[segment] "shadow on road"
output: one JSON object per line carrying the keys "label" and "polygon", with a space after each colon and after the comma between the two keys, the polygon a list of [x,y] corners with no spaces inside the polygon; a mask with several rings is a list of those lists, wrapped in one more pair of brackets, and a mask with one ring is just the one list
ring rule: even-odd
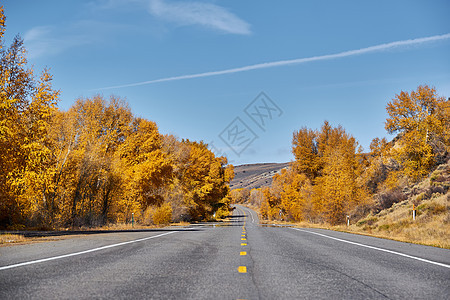
{"label": "shadow on road", "polygon": [[82,235],[100,234],[113,233],[128,233],[151,232],[158,232],[181,231],[202,231],[201,227],[222,227],[237,226],[241,226],[240,224],[236,224],[243,221],[238,219],[241,218],[248,217],[245,215],[231,215],[233,216],[228,216],[229,220],[228,222],[220,222],[216,223],[202,222],[192,224],[189,226],[195,226],[195,228],[191,227],[177,228],[160,228],[138,229],[112,230],[78,230],[56,231],[1,231],[0,229],[0,234],[16,234],[31,238],[32,237],[55,237],[59,236]]}
{"label": "shadow on road", "polygon": [[0,231],[0,234],[17,234],[21,235],[25,237],[46,237],[58,236],[81,235],[97,234],[116,233],[128,233],[151,232],[158,232],[181,231],[200,231],[200,229],[192,228],[157,228],[153,229],[140,229],[118,230],[79,230],[57,231]]}
{"label": "shadow on road", "polygon": [[231,216],[226,217],[228,218],[233,219],[240,218],[244,218],[248,216],[246,215],[233,215]]}

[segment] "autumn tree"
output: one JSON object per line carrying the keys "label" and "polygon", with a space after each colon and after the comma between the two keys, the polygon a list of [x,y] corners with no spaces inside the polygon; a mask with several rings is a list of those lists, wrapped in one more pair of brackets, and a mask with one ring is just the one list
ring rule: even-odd
{"label": "autumn tree", "polygon": [[325,121],[320,130],[314,130],[304,127],[299,130],[294,132],[292,142],[292,152],[294,155],[295,159],[292,165],[296,172],[304,174],[311,180],[313,180],[322,174],[325,163],[324,159],[325,153],[330,146],[330,136],[333,129],[327,120]]}
{"label": "autumn tree", "polygon": [[261,216],[271,219],[279,219],[300,221],[304,220],[321,222],[326,221],[333,224],[345,222],[345,216],[362,202],[368,194],[363,181],[358,180],[364,168],[361,164],[360,155],[357,150],[358,145],[355,139],[340,126],[332,127],[326,120],[320,130],[312,130],[305,127],[294,133],[293,138],[292,149],[295,159],[288,170],[284,170],[274,176],[271,187],[263,190],[264,201],[261,205]]}
{"label": "autumn tree", "polygon": [[435,164],[438,157],[449,151],[449,141],[447,136],[449,127],[450,117],[446,108],[448,102],[444,98],[437,95],[435,88],[425,85],[417,87],[417,90],[410,93],[402,91],[393,99],[387,104],[386,109],[389,116],[386,120],[385,125],[386,130],[390,133],[397,133],[400,135],[399,146],[393,149],[393,155],[400,164],[404,173],[414,180],[416,180],[426,175]]}
{"label": "autumn tree", "polygon": [[240,204],[246,203],[249,201],[250,195],[250,190],[246,188],[242,188],[238,189],[235,189],[230,192],[233,202],[234,203],[242,203]]}
{"label": "autumn tree", "polygon": [[318,145],[317,140],[318,134],[314,131],[305,127],[304,127],[299,130],[294,132],[293,136],[292,145],[292,151],[294,155],[295,159],[294,166],[295,170],[299,173],[305,174],[311,180],[318,176],[320,169],[320,161]]}
{"label": "autumn tree", "polygon": [[280,193],[281,202],[280,206],[285,220],[300,221],[304,220],[307,216],[309,209],[311,199],[309,194],[310,184],[310,179],[305,174],[296,172],[292,169],[282,169],[280,174],[277,174],[274,178],[274,183],[282,186]]}
{"label": "autumn tree", "polygon": [[118,154],[122,162],[122,170],[125,192],[120,203],[121,210],[124,214],[124,221],[131,220],[131,213],[137,213],[141,210],[145,210],[149,205],[162,205],[164,200],[160,189],[164,186],[169,183],[172,177],[172,165],[162,147],[162,138],[158,131],[156,123],[140,118],[135,118],[132,123],[128,137],[118,150]]}
{"label": "autumn tree", "polygon": [[252,188],[250,192],[250,199],[249,201],[251,205],[261,206],[261,203],[263,199],[262,194],[261,188]]}
{"label": "autumn tree", "polygon": [[166,202],[170,203],[172,208],[172,218],[175,222],[182,221],[190,221],[191,219],[188,207],[186,203],[182,180],[185,169],[189,161],[190,146],[184,143],[183,143],[176,137],[172,135],[162,135],[162,150],[167,155],[168,159],[172,164],[172,179],[169,184],[164,187],[163,191],[163,196]]}
{"label": "autumn tree", "polygon": [[181,142],[189,147],[189,155],[186,162],[179,170],[179,174],[185,196],[185,204],[189,207],[189,212],[192,218],[197,220],[206,219],[218,212],[222,215],[228,213],[229,207],[232,199],[228,197],[229,191],[228,183],[232,180],[232,172],[229,171],[230,166],[227,166],[227,159],[224,157],[216,157],[212,151],[208,149],[207,144],[200,142],[194,142],[187,140]]}
{"label": "autumn tree", "polygon": [[364,171],[361,175],[361,180],[363,181],[369,192],[373,193],[377,192],[379,188],[385,181],[388,175],[389,170],[392,169],[390,162],[390,157],[389,153],[391,148],[385,137],[381,139],[375,138],[371,141],[370,148],[370,152],[364,155],[361,155],[361,159],[363,164]]}
{"label": "autumn tree", "polygon": [[2,172],[0,179],[0,226],[6,226],[19,223],[26,224],[33,218],[47,218],[46,213],[48,206],[46,198],[46,192],[52,189],[48,182],[51,176],[50,167],[52,163],[52,147],[51,142],[48,138],[49,126],[51,117],[56,108],[59,92],[52,89],[51,82],[52,78],[48,71],[44,70],[41,76],[36,80],[33,69],[27,66],[26,52],[21,38],[17,35],[9,48],[5,48],[3,37],[5,30],[5,18],[2,6],[0,12],[0,151],[0,168]]}
{"label": "autumn tree", "polygon": [[281,215],[281,213],[280,215],[281,209],[280,205],[281,203],[281,199],[279,194],[277,190],[273,189],[271,188],[273,187],[263,187],[262,189],[263,201],[261,202],[260,213],[262,218],[272,220],[276,219],[280,219]]}
{"label": "autumn tree", "polygon": [[320,182],[322,189],[325,204],[327,221],[333,224],[344,223],[345,217],[352,209],[356,207],[364,196],[364,187],[358,185],[357,179],[361,172],[361,169],[357,157],[357,143],[353,137],[347,134],[341,126],[332,129],[329,136],[328,145],[325,152],[325,167]]}

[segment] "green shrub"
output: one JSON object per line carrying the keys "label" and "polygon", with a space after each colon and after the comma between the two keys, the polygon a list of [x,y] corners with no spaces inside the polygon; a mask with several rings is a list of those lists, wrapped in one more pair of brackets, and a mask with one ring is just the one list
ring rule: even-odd
{"label": "green shrub", "polygon": [[384,230],[388,231],[390,228],[391,227],[390,224],[385,224],[381,225],[377,228],[379,228],[379,230]]}
{"label": "green shrub", "polygon": [[430,205],[430,212],[434,214],[438,214],[445,213],[447,211],[447,207],[444,205],[436,203],[432,204],[434,205]]}
{"label": "green shrub", "polygon": [[356,223],[357,226],[361,226],[367,223],[367,220],[361,220]]}
{"label": "green shrub", "polygon": [[356,223],[357,226],[361,226],[366,224],[370,226],[371,225],[372,225],[379,220],[378,219],[377,217],[371,217],[369,218],[368,218],[361,220]]}
{"label": "green shrub", "polygon": [[425,199],[426,198],[426,194],[427,193],[424,192],[420,193],[420,194],[416,196],[416,201],[417,203]]}
{"label": "green shrub", "polygon": [[434,171],[431,176],[430,179],[431,182],[435,181],[440,175],[440,173],[436,171]]}
{"label": "green shrub", "polygon": [[368,226],[369,225],[372,225],[379,220],[378,219],[377,217],[372,217],[371,219],[370,217],[367,221]]}

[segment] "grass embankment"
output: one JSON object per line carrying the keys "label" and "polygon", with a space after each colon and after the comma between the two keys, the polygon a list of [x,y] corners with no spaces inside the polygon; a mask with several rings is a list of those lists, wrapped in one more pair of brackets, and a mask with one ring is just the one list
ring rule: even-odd
{"label": "grass embankment", "polygon": [[[407,199],[377,213],[372,213],[365,217],[353,223],[349,226],[339,226],[335,229],[365,234],[402,241],[439,247],[450,249],[450,163],[442,165],[427,178],[413,186],[408,186],[403,189]],[[413,204],[416,209],[416,219],[413,221]]]}
{"label": "grass embankment", "polygon": [[449,193],[420,202],[416,209],[416,218],[414,221],[412,217],[413,204],[408,200],[395,204],[390,208],[382,211],[377,214],[368,216],[349,226],[336,226],[336,230],[365,234],[402,241],[433,246],[450,249],[450,217],[449,204],[450,194]]}
{"label": "grass embankment", "polygon": [[0,245],[7,244],[18,243],[27,241],[27,240],[23,235],[15,234],[0,234]]}

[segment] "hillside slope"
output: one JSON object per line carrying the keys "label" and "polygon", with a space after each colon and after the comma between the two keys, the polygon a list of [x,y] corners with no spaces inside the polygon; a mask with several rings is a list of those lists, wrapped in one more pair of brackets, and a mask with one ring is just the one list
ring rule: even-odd
{"label": "hillside slope", "polygon": [[[402,192],[402,195],[393,195],[403,200],[393,204],[393,205],[376,213],[372,213],[365,217],[353,223],[348,229],[349,231],[369,234],[381,237],[392,238],[403,241],[450,248],[450,162],[441,165],[425,179],[414,185],[405,187]],[[413,207],[416,211],[416,217],[413,221]]]}
{"label": "hillside slope", "polygon": [[283,169],[288,167],[290,163],[262,163],[260,164],[248,164],[236,166],[234,168],[235,176],[233,180],[230,184],[230,188],[233,189],[245,188],[249,189],[258,188],[266,186],[270,186],[272,182],[272,177]]}

